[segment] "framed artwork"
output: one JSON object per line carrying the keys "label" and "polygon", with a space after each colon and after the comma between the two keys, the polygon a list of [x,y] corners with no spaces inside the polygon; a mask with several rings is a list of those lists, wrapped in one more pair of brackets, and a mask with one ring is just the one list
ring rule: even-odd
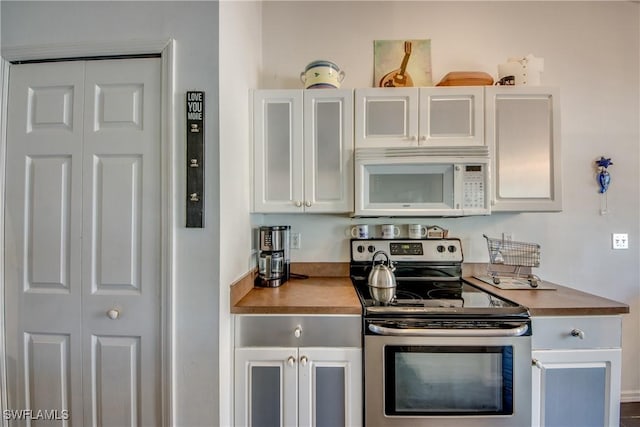
{"label": "framed artwork", "polygon": [[374,40],[374,87],[392,87],[433,86],[431,64],[431,40]]}

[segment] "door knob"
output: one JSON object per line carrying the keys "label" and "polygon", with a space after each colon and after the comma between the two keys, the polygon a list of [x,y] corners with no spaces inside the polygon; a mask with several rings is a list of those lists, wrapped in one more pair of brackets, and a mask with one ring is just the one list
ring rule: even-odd
{"label": "door knob", "polygon": [[118,309],[113,308],[107,311],[107,315],[111,320],[115,320],[119,318],[120,313]]}

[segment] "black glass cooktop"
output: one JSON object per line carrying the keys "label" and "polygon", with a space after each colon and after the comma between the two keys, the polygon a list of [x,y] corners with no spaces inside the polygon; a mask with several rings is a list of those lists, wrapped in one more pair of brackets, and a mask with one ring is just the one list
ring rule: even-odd
{"label": "black glass cooktop", "polygon": [[[462,279],[462,249],[459,239],[443,239],[412,241],[397,240],[365,240],[351,239],[351,252],[350,275],[363,307],[364,317],[383,317],[450,318],[459,317],[476,318],[486,316],[496,317],[500,316],[513,317],[528,316],[528,310],[524,307],[499,297],[467,282]],[[383,303],[374,299],[368,285],[368,276],[376,264],[382,264],[391,269],[396,280],[395,296],[391,301]],[[388,256],[376,256],[382,252]]]}
{"label": "black glass cooktop", "polygon": [[363,307],[365,316],[369,314],[382,315],[398,315],[407,314],[414,315],[455,314],[492,315],[527,314],[526,308],[507,300],[501,298],[461,280],[438,280],[398,279],[394,298],[388,303],[382,303],[373,299],[365,278],[358,279],[351,277]]}

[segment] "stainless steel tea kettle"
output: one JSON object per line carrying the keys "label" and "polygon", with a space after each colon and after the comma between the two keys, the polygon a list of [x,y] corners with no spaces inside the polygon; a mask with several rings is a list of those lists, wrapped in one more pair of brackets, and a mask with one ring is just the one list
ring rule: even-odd
{"label": "stainless steel tea kettle", "polygon": [[[396,284],[396,278],[393,272],[395,268],[387,253],[383,251],[376,251],[372,258],[372,268],[368,278],[368,285],[371,296],[375,301],[385,304],[389,303],[395,298]],[[386,264],[383,262],[376,264],[376,257],[381,254],[384,255],[386,259]]]}

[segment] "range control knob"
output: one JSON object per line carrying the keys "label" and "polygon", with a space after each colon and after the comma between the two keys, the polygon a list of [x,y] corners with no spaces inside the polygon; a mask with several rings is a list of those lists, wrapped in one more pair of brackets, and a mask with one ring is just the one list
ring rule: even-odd
{"label": "range control knob", "polygon": [[449,245],[448,247],[448,251],[451,253],[455,253],[457,249],[456,246],[452,245]]}
{"label": "range control knob", "polygon": [[357,252],[362,253],[365,251],[365,247],[362,245],[358,245],[356,249],[357,249]]}
{"label": "range control knob", "polygon": [[441,253],[445,252],[446,250],[445,246],[441,245],[438,245],[437,247],[437,251]]}
{"label": "range control knob", "polygon": [[373,253],[374,253],[376,249],[375,246],[371,245],[369,245],[368,248],[368,252]]}

